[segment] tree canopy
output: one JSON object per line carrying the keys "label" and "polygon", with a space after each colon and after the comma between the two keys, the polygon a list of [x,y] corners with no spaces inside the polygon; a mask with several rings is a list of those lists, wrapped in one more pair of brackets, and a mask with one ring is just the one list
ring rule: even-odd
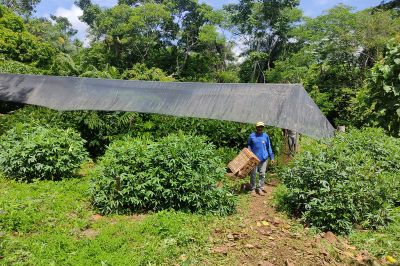
{"label": "tree canopy", "polygon": [[299,7],[299,0],[242,0],[217,9],[196,0],[119,0],[115,6],[107,8],[102,7],[89,0],[76,0],[75,4],[84,11],[80,19],[89,26],[88,35],[84,46],[82,40],[76,40],[76,32],[67,18],[52,15],[48,18],[31,17],[39,0],[8,0],[0,3],[0,67],[4,72],[23,73],[39,73],[55,75],[125,79],[172,81],[238,82],[302,83],[314,100],[332,123],[359,126],[367,125],[381,126],[394,135],[399,136],[398,77],[398,46],[400,23],[397,1],[386,1],[376,7],[355,12],[352,7],[340,4],[313,18],[305,17]]}

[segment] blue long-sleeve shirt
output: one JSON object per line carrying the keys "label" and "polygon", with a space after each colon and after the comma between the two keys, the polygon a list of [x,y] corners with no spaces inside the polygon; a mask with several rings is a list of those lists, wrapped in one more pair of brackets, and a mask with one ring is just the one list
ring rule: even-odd
{"label": "blue long-sleeve shirt", "polygon": [[252,152],[256,155],[261,162],[265,161],[269,158],[274,161],[274,156],[271,145],[270,139],[268,135],[264,132],[260,134],[254,132],[252,133],[251,133],[248,139],[248,146]]}

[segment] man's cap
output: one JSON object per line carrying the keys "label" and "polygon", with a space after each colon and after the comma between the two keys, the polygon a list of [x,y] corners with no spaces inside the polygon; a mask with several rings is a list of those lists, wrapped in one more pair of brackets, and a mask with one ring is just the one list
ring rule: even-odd
{"label": "man's cap", "polygon": [[257,122],[256,124],[256,127],[260,127],[260,126],[264,127],[265,126],[263,122],[259,121],[261,122]]}

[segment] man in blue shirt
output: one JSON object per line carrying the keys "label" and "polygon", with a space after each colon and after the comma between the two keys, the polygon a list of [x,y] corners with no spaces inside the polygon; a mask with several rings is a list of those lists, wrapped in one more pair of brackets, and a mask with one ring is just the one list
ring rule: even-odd
{"label": "man in blue shirt", "polygon": [[[262,196],[263,196],[265,192],[264,186],[265,178],[265,174],[267,167],[267,163],[269,158],[271,159],[271,163],[274,163],[274,155],[272,150],[271,145],[270,139],[267,133],[263,132],[264,128],[264,122],[256,122],[256,132],[251,133],[248,139],[248,148],[259,158],[260,162],[252,171],[250,177],[250,191],[253,196],[257,193]],[[259,171],[259,181],[256,187],[256,175]]]}

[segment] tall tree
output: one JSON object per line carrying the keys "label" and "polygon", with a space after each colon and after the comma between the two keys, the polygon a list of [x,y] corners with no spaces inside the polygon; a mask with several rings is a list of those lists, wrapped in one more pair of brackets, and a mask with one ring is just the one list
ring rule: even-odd
{"label": "tall tree", "polygon": [[244,43],[246,47],[245,52],[247,58],[241,75],[243,81],[258,82],[265,82],[264,75],[264,70],[273,68],[275,59],[276,60],[290,50],[291,43],[289,41],[290,37],[290,31],[301,18],[302,12],[296,7],[300,4],[298,0],[240,0],[238,4],[231,4],[224,7],[227,12],[231,15],[231,20],[234,31]]}
{"label": "tall tree", "polygon": [[81,19],[87,22],[90,26],[90,32],[92,40],[92,45],[87,54],[97,67],[101,67],[97,63],[103,64],[108,63],[117,67],[122,71],[130,68],[137,63],[145,64],[149,68],[154,67],[159,68],[178,79],[187,80],[212,80],[218,71],[225,69],[227,62],[232,59],[231,47],[219,32],[219,28],[224,18],[222,13],[205,4],[199,4],[194,0],[183,0],[177,1],[167,0],[149,1],[151,0],[136,1],[120,0],[117,6],[103,10],[99,9],[88,0],[81,0],[76,3],[83,9],[84,13]]}
{"label": "tall tree", "polygon": [[365,99],[373,109],[376,116],[379,122],[379,125],[388,130],[392,134],[397,137],[400,137],[400,35],[396,39],[392,39],[387,45],[384,58],[372,68],[372,76],[368,85],[370,89],[369,97]]}
{"label": "tall tree", "polygon": [[25,24],[21,18],[13,13],[12,11],[5,7],[0,5],[0,53],[2,58],[8,60],[12,60],[28,64],[32,66],[46,68],[50,65],[55,50],[46,42],[42,42],[36,37],[27,31]]}
{"label": "tall tree", "polygon": [[370,68],[382,58],[385,45],[388,40],[394,37],[400,29],[400,21],[393,11],[376,11],[366,10],[354,13],[352,8],[344,5],[338,5],[319,17],[313,18],[306,18],[305,22],[292,31],[295,41],[304,47],[301,50],[277,61],[274,68],[266,72],[267,82],[301,82],[311,94],[330,120],[336,124],[350,124],[354,119],[352,103],[357,93],[364,85],[364,81],[368,77]]}
{"label": "tall tree", "polygon": [[0,4],[1,4],[12,10],[18,14],[25,17],[26,18],[32,15],[33,12],[35,12],[35,8],[37,4],[39,4],[41,0],[0,0]]}
{"label": "tall tree", "polygon": [[394,10],[398,12],[400,12],[400,0],[393,0],[385,1],[383,0],[379,5],[375,7],[375,9],[388,10]]}

